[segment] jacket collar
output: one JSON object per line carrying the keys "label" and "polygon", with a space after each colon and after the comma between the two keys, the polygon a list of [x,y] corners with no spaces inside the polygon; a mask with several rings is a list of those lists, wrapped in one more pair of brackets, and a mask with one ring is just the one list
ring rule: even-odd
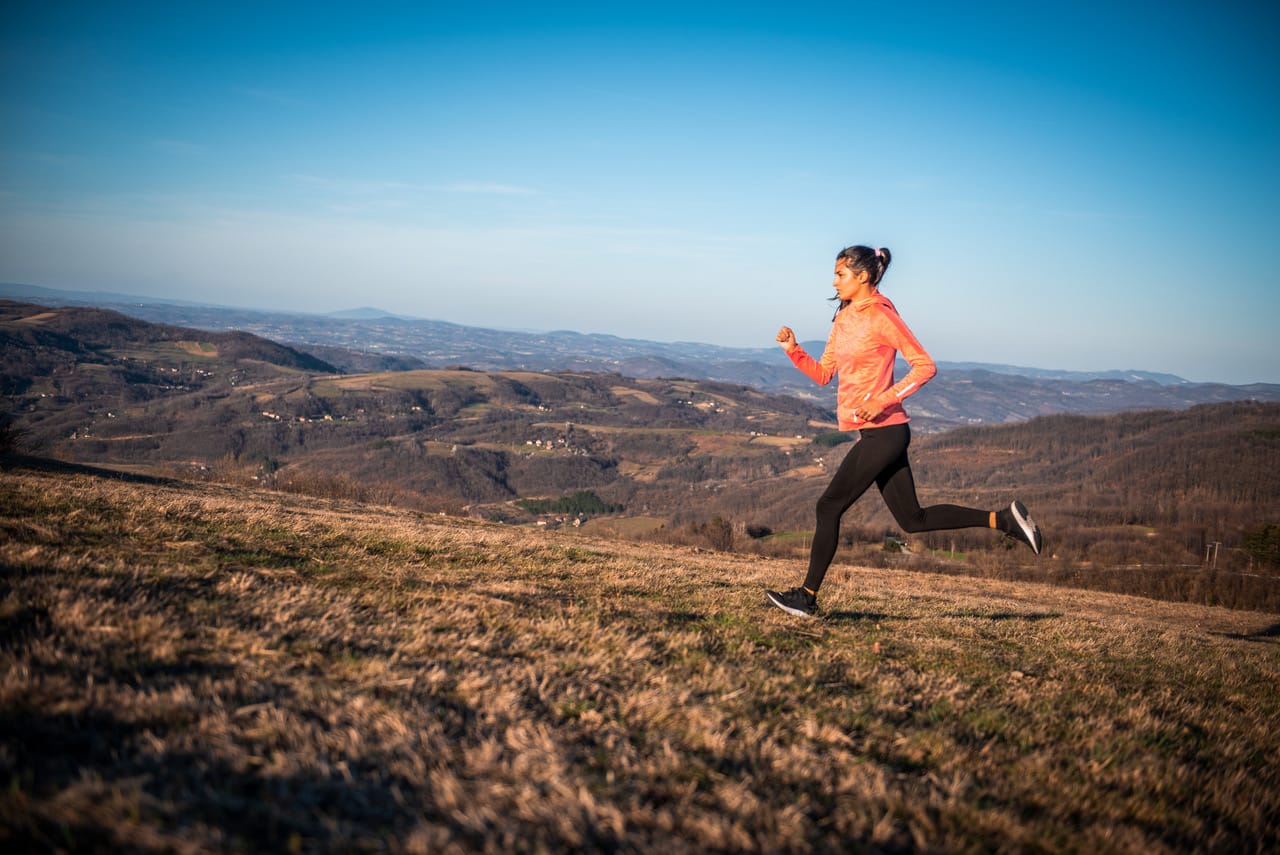
{"label": "jacket collar", "polygon": [[849,304],[848,308],[860,313],[875,305],[880,305],[896,312],[896,310],[890,299],[877,291],[875,294],[862,300]]}

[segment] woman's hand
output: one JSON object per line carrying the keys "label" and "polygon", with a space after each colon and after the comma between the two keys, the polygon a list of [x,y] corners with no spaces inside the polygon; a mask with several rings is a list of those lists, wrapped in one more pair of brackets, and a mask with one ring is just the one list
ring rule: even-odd
{"label": "woman's hand", "polygon": [[854,414],[855,418],[868,422],[872,421],[880,415],[883,411],[884,407],[873,399],[868,399],[854,409]]}
{"label": "woman's hand", "polygon": [[791,328],[783,325],[776,336],[776,340],[781,346],[784,351],[788,354],[795,350],[798,346],[795,335]]}

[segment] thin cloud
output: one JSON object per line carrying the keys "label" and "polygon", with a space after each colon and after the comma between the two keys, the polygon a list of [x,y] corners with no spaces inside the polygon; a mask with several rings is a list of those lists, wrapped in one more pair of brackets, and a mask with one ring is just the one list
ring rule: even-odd
{"label": "thin cloud", "polygon": [[438,189],[444,192],[455,193],[489,195],[535,195],[536,191],[531,188],[495,182],[483,182],[465,181],[442,186]]}
{"label": "thin cloud", "polygon": [[363,196],[392,192],[415,191],[426,191],[432,188],[404,182],[381,180],[362,180],[337,178],[304,174],[292,174],[285,177],[291,180],[336,193]]}
{"label": "thin cloud", "polygon": [[498,182],[464,181],[441,185],[427,185],[391,180],[363,180],[295,173],[284,176],[287,179],[338,194],[356,196],[368,196],[380,194],[413,192],[507,196],[527,196],[536,195],[537,191],[528,187]]}

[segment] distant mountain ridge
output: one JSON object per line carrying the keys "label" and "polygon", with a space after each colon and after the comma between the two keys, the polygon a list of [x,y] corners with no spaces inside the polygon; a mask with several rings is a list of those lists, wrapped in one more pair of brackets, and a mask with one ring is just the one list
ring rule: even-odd
{"label": "distant mountain ridge", "polygon": [[1000,374],[1008,374],[1040,379],[1061,380],[1081,382],[1093,380],[1117,380],[1131,382],[1154,382],[1164,385],[1192,385],[1193,382],[1172,374],[1132,369],[1090,372],[1056,369],[1048,369],[998,364],[967,362],[947,362],[939,364],[950,370],[964,370],[987,371]]}
{"label": "distant mountain ridge", "polygon": [[[778,351],[775,347],[743,348],[696,342],[661,342],[566,330],[544,332],[473,327],[450,322],[399,315],[370,305],[326,313],[288,312],[247,309],[173,299],[161,299],[108,292],[74,291],[0,282],[0,297],[48,304],[52,301],[112,308],[145,320],[208,329],[230,328],[233,319],[259,326],[285,325],[285,319],[308,320],[322,326],[325,321],[395,321],[441,338],[452,335],[478,335],[487,345],[497,338],[508,344],[515,355],[533,357],[538,349],[555,341],[558,354],[567,350],[592,358],[638,350],[652,353],[653,365],[678,365],[690,359],[775,363]],[[1096,371],[1082,371],[974,362],[939,362],[939,366],[948,370],[983,371],[1034,378],[1083,382],[1094,380],[1150,381],[1166,385],[1184,385],[1192,382],[1173,374],[1136,369]],[[494,365],[470,365],[480,370],[531,367],[513,364],[500,353]],[[825,344],[820,340],[803,343],[807,349],[819,353]],[[476,357],[467,348],[455,348],[457,356]],[[299,340],[301,344],[332,345],[337,342]],[[448,357],[449,349],[431,351],[433,356]],[[211,325],[191,322],[193,315]],[[233,327],[256,332],[245,325]],[[407,357],[421,354],[403,353]]]}
{"label": "distant mountain ridge", "polygon": [[358,308],[325,313],[325,316],[337,319],[350,320],[409,319],[405,317],[397,315],[375,307],[358,307]]}
{"label": "distant mountain ridge", "polygon": [[[777,347],[737,348],[690,342],[665,343],[567,331],[541,333],[480,328],[439,321],[398,317],[369,307],[328,315],[259,311],[22,286],[0,285],[0,297],[12,292],[36,303],[104,305],[146,321],[210,330],[242,330],[292,347],[349,372],[427,368],[466,367],[482,371],[603,372],[638,378],[683,378],[742,384],[771,393],[792,395],[823,407],[835,408],[835,384],[820,388],[798,373]],[[1193,383],[1167,373],[1127,370],[1080,372],[973,363],[940,363],[940,374],[911,399],[909,409],[918,432],[934,432],[958,426],[1012,422],[1058,413],[1099,414],[1148,409],[1183,409],[1200,404],[1245,400],[1280,401],[1280,384]],[[818,352],[823,342],[805,343]]]}

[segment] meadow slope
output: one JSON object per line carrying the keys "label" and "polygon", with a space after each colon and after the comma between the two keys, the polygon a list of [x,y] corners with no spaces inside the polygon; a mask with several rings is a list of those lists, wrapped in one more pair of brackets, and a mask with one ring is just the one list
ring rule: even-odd
{"label": "meadow slope", "polygon": [[605,851],[832,851],[1265,852],[1280,848],[1280,617],[1042,586],[837,565],[823,594],[824,617],[804,622],[765,606],[762,588],[794,583],[802,563],[592,538],[589,530],[544,532],[359,504],[10,459],[0,479],[0,838],[5,850],[472,852]]}

